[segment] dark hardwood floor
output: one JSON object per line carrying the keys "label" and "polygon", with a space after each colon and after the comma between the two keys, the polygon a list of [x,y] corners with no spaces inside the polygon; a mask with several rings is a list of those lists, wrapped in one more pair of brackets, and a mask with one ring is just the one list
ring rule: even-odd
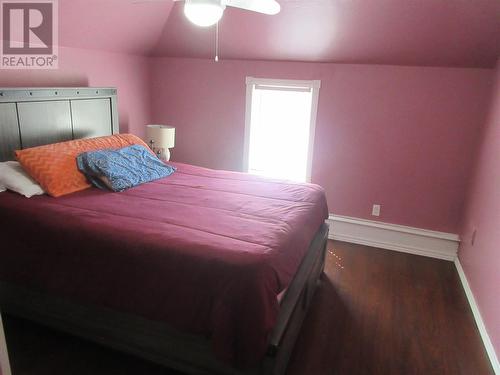
{"label": "dark hardwood floor", "polygon": [[[427,374],[480,375],[493,374],[456,271],[452,262],[443,261],[339,242],[330,242],[325,275],[317,292],[293,353],[288,370],[289,375],[354,374]],[[119,375],[168,375],[178,373],[52,330],[6,315],[4,322],[14,375]]]}

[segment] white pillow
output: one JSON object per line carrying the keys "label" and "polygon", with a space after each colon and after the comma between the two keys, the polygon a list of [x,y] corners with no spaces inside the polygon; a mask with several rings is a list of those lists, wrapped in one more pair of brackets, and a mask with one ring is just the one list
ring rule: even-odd
{"label": "white pillow", "polygon": [[[7,190],[5,186],[4,187],[2,183],[0,183],[0,193],[3,192],[5,192]],[[3,163],[0,163],[1,166]]]}
{"label": "white pillow", "polygon": [[17,161],[8,161],[6,162],[0,163],[0,189],[5,188],[13,191],[25,196],[25,197],[29,198],[34,195],[40,195],[45,194],[43,190],[25,171]]}

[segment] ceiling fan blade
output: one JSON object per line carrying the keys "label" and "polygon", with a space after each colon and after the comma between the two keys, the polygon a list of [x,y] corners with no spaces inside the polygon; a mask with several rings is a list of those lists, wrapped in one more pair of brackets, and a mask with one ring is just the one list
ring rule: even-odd
{"label": "ceiling fan blade", "polygon": [[[150,3],[154,3],[165,2],[168,0],[132,0],[132,3],[135,4]],[[174,2],[177,1],[181,1],[179,0],[173,0]]]}
{"label": "ceiling fan blade", "polygon": [[281,8],[279,3],[274,0],[223,0],[221,3],[227,6],[239,8],[256,12],[272,15],[279,13]]}

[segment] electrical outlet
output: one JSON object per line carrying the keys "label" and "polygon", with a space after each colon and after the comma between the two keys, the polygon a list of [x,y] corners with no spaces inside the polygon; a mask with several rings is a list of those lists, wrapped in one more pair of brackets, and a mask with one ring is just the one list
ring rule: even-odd
{"label": "electrical outlet", "polygon": [[378,216],[376,217],[380,216],[380,212],[381,206],[377,204],[374,204],[372,208],[372,216]]}

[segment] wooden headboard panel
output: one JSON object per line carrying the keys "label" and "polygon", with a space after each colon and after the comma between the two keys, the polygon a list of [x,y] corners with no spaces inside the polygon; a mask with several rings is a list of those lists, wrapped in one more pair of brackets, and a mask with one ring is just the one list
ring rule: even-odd
{"label": "wooden headboard panel", "polygon": [[0,161],[14,160],[14,150],[69,140],[109,135],[119,133],[119,128],[115,88],[0,88]]}

